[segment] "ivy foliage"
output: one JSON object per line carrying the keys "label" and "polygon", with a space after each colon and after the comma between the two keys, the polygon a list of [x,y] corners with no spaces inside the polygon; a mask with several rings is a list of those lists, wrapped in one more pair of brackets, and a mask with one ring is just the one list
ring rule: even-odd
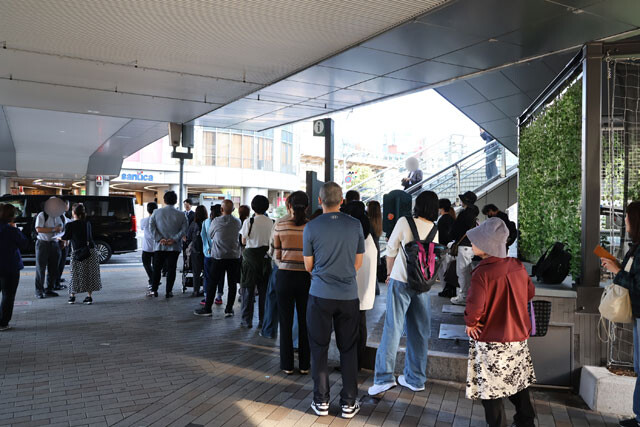
{"label": "ivy foliage", "polygon": [[520,130],[519,147],[519,174],[518,195],[519,211],[518,216],[520,232],[519,247],[520,255],[529,262],[536,262],[546,249],[557,241],[566,243],[572,255],[571,272],[574,278],[580,277],[581,259],[581,122],[582,110],[581,106],[582,90],[581,80],[576,80],[551,103],[546,106]]}

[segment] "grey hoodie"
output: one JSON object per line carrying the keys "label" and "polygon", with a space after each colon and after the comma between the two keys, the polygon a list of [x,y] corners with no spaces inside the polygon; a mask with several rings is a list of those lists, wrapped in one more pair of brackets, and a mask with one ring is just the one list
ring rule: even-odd
{"label": "grey hoodie", "polygon": [[241,223],[239,219],[229,215],[224,215],[214,219],[211,224],[208,230],[209,236],[211,240],[211,258],[218,259],[236,259],[240,258],[241,253],[239,241],[239,233],[241,229]]}

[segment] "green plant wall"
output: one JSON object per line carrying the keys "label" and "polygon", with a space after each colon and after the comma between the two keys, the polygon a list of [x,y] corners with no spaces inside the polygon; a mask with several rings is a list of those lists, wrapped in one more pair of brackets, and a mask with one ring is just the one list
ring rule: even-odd
{"label": "green plant wall", "polygon": [[567,243],[572,255],[571,273],[575,279],[580,276],[581,232],[580,204],[581,200],[581,109],[582,87],[581,79],[573,83],[552,102],[545,107],[528,123],[520,129],[519,146],[519,209],[518,218],[521,235],[519,241],[520,255],[529,262],[536,262],[545,250],[557,241]]}

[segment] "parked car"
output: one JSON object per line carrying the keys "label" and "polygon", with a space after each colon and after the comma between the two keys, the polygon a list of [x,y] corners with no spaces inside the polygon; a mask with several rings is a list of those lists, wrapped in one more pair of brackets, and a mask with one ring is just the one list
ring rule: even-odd
{"label": "parked car", "polygon": [[[113,254],[119,254],[137,251],[136,229],[137,225],[134,210],[134,202],[132,197],[83,196],[61,196],[63,200],[68,200],[71,206],[76,203],[81,203],[86,207],[87,218],[92,224],[93,236],[101,263],[107,262]],[[22,254],[28,258],[35,256],[34,224],[36,216],[42,211],[44,204],[51,196],[31,195],[23,195],[19,196],[6,196],[0,197],[0,203],[10,203],[18,209],[18,216],[15,224],[22,230],[29,240],[28,249]],[[71,212],[67,212],[67,217],[72,218]]]}

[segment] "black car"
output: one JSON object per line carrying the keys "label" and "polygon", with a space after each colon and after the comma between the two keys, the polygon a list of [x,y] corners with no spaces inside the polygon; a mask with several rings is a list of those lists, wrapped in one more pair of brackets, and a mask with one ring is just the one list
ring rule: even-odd
{"label": "black car", "polygon": [[[59,196],[64,200],[68,200],[71,207],[76,203],[81,203],[86,207],[87,218],[92,224],[93,237],[98,251],[101,263],[107,262],[113,254],[119,254],[137,251],[136,229],[137,225],[134,210],[134,202],[132,197],[80,196]],[[30,195],[6,196],[0,197],[0,203],[8,203],[14,205],[18,210],[18,216],[15,224],[22,230],[29,240],[29,245],[27,250],[23,252],[23,257],[35,257],[34,223],[36,217],[43,209],[44,203],[52,196]],[[72,213],[67,211],[66,216],[72,219]]]}

